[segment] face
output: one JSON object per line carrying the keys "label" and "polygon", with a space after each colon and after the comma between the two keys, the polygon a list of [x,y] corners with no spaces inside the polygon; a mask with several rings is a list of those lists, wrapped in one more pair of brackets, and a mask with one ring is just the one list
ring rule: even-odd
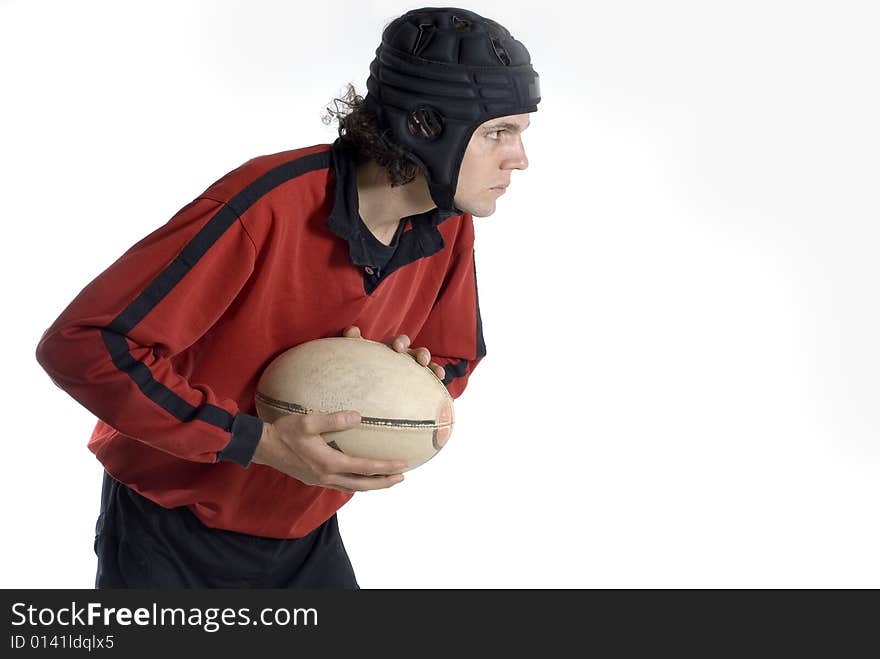
{"label": "face", "polygon": [[511,174],[514,169],[524,170],[529,166],[521,136],[530,123],[528,113],[501,117],[484,122],[473,133],[464,155],[460,170],[454,199],[456,207],[477,217],[485,217],[494,214],[496,201],[504,192],[503,188],[511,183]]}

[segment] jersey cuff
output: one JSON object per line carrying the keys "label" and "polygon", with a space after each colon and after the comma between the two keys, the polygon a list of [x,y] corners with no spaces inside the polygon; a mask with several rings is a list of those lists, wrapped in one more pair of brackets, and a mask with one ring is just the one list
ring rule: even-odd
{"label": "jersey cuff", "polygon": [[262,419],[239,411],[235,416],[232,426],[230,442],[217,455],[217,462],[226,461],[235,462],[246,469],[252,459],[262,435],[263,427]]}
{"label": "jersey cuff", "polygon": [[455,379],[463,376],[467,373],[468,359],[461,359],[456,362],[448,364],[444,366],[445,377],[442,381],[443,385],[448,385]]}

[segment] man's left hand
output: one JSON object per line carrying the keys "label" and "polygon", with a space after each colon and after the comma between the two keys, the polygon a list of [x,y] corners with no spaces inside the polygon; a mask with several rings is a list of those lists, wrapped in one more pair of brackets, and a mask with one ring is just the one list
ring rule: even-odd
{"label": "man's left hand", "polygon": [[[410,348],[411,340],[407,335],[403,334],[387,339],[381,342],[398,352],[406,353],[412,356],[417,362],[423,366],[428,366],[437,377],[442,381],[445,376],[445,369],[437,363],[431,361],[431,356],[429,351],[426,347],[416,348]],[[357,326],[349,326],[343,332],[343,337],[354,338],[363,338],[359,329]]]}

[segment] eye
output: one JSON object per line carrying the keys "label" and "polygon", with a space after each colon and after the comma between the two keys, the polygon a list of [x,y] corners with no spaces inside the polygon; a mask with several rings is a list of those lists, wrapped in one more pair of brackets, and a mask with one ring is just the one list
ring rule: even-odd
{"label": "eye", "polygon": [[[497,135],[506,131],[503,129],[495,129],[497,130],[492,130],[486,133],[486,137],[493,140],[497,140],[498,139]],[[492,137],[494,135],[497,137]]]}

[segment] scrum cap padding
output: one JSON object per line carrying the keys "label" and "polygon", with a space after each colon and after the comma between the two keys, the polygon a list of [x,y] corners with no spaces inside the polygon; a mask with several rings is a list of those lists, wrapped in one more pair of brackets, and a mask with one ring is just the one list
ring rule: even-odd
{"label": "scrum cap padding", "polygon": [[453,202],[461,161],[473,131],[481,124],[496,117],[535,112],[540,101],[539,75],[532,69],[529,51],[501,25],[467,10],[454,8],[425,8],[411,11],[396,19],[385,28],[367,79],[367,104],[377,114],[381,128],[389,132],[389,138],[404,149],[409,157],[425,168],[432,197],[439,209],[459,213]]}

